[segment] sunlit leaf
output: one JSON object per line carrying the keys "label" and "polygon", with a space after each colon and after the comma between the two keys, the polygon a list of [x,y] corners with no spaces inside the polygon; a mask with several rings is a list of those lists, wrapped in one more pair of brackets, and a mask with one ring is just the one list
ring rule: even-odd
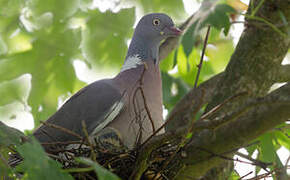
{"label": "sunlit leaf", "polygon": [[182,1],[176,0],[165,1],[167,2],[165,4],[164,1],[158,0],[151,0],[149,4],[147,0],[139,0],[136,2],[140,3],[140,4],[143,9],[145,13],[159,12],[168,14],[174,17],[181,17],[185,14],[184,9],[184,7]]}
{"label": "sunlit leaf", "polygon": [[52,12],[54,19],[58,21],[64,18],[66,18],[72,15],[77,11],[79,4],[79,0],[60,0],[62,1],[54,0],[48,0],[44,1],[40,0],[29,0],[28,6],[31,11],[33,16],[39,16],[46,12]]}
{"label": "sunlit leaf", "polygon": [[22,103],[26,102],[28,94],[29,89],[28,88],[28,83],[24,77],[20,77],[16,79],[14,79],[14,80],[1,83],[0,84],[0,95],[1,93],[0,106],[1,106],[12,103],[12,102],[16,100],[22,102]]}
{"label": "sunlit leaf", "polygon": [[11,55],[4,59],[1,59],[0,62],[0,82],[14,79],[21,75],[25,73],[31,72],[33,68],[33,64],[35,63],[34,55],[31,50],[27,52],[20,53],[13,55]]}
{"label": "sunlit leaf", "polygon": [[218,73],[223,71],[225,68],[230,59],[231,56],[234,50],[234,46],[232,41],[230,40],[218,40],[220,41],[216,41],[214,44],[210,44],[207,48],[206,52],[206,56],[209,58],[209,62],[211,66],[214,71],[214,73]]}
{"label": "sunlit leaf", "polygon": [[286,132],[279,132],[281,131],[275,132],[275,136],[277,139],[278,143],[279,143],[283,146],[289,150],[290,150],[290,145],[289,141],[290,143],[290,139],[289,136],[290,138],[290,130],[288,130],[289,132],[285,131]]}
{"label": "sunlit leaf", "polygon": [[180,46],[178,49],[177,60],[178,71],[181,76],[186,76],[187,72],[188,74],[187,58],[184,52],[183,47],[184,46]]}
{"label": "sunlit leaf", "polygon": [[9,54],[17,53],[30,50],[32,47],[31,41],[31,37],[23,33],[19,32],[20,33],[15,33],[15,35],[11,36],[7,39],[8,51]]}
{"label": "sunlit leaf", "polygon": [[0,16],[4,16],[9,17],[14,16],[20,13],[22,7],[24,3],[24,1],[22,0],[0,0]]}
{"label": "sunlit leaf", "polygon": [[248,5],[244,3],[240,0],[227,0],[227,4],[228,4],[232,7],[238,11],[244,11],[248,9]]}

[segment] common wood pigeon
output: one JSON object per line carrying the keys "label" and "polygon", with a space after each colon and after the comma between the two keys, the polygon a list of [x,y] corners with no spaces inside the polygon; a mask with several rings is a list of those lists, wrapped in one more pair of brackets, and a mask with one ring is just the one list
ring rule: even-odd
{"label": "common wood pigeon", "polygon": [[[65,142],[79,140],[77,137],[58,128],[50,126],[52,124],[67,129],[83,137],[85,136],[84,129],[84,124],[89,135],[95,137],[99,136],[108,137],[112,135],[112,132],[120,138],[123,145],[130,149],[134,148],[137,144],[143,142],[156,130],[163,124],[162,111],[162,86],[159,65],[159,46],[161,41],[169,37],[181,35],[181,31],[175,27],[171,18],[164,14],[158,13],[154,13],[143,16],[137,25],[127,53],[127,56],[119,74],[115,77],[111,79],[105,79],[97,81],[85,87],[72,96],[61,108],[34,132],[34,136],[42,143]],[[44,146],[46,151],[52,150],[50,146]]]}

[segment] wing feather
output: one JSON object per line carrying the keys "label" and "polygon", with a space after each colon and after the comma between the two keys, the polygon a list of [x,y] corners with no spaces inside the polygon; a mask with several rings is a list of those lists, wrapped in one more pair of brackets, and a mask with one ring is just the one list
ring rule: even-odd
{"label": "wing feather", "polygon": [[[84,134],[81,122],[84,121],[86,125],[89,134],[96,133],[108,125],[122,110],[124,105],[122,99],[122,95],[119,91],[113,84],[113,80],[108,79],[106,80],[97,81],[89,85],[82,89],[74,95],[53,115],[47,120],[47,124],[53,124],[67,129],[84,137]],[[34,136],[41,142],[70,141],[79,140],[78,138],[57,128],[52,127],[47,125],[42,125],[34,132]]]}

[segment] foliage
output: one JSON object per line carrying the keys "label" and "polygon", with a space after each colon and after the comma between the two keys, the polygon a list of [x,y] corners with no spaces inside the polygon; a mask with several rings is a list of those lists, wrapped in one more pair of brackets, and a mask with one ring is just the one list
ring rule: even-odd
{"label": "foliage", "polygon": [[97,163],[89,159],[85,158],[80,158],[76,161],[79,161],[81,163],[92,166],[94,170],[98,176],[98,179],[101,180],[119,180],[120,178],[116,176],[116,175],[112,173],[108,170],[103,167]]}
{"label": "foliage", "polygon": [[[106,11],[97,5],[93,5],[93,0],[64,0],[60,1],[52,0],[0,0],[0,108],[10,104],[16,101],[22,103],[24,107],[29,106],[37,126],[41,120],[45,120],[56,111],[60,97],[67,97],[86,85],[76,75],[74,60],[81,60],[91,69],[102,73],[108,71],[118,72],[123,62],[127,47],[127,42],[132,36],[136,13],[164,12],[179,20],[186,20],[186,14],[182,1],[173,0],[167,1],[154,0],[150,3],[144,0],[132,1],[110,1],[111,5]],[[229,15],[235,12],[234,7],[229,6],[223,1],[211,1],[216,2],[210,7],[201,7],[195,18],[195,22],[183,36],[180,46],[161,62],[164,105],[170,111],[180,98],[184,96],[193,85],[201,52],[204,28],[208,25],[213,26],[209,39],[209,44],[199,83],[224,70],[234,49],[234,44],[232,38],[228,34],[231,25]],[[24,163],[16,168],[24,173],[23,179],[53,178],[58,179],[73,179],[70,175],[60,170],[60,165],[47,157],[39,144],[34,141],[20,145],[22,133],[8,128],[0,123],[0,151],[6,159],[9,145],[17,145],[17,150],[24,158]],[[267,162],[275,162],[276,166],[281,167],[281,161],[277,155],[276,150],[283,146],[290,150],[289,139],[290,130],[283,130],[265,134],[257,139],[262,143],[247,148],[250,155],[257,149],[259,153],[258,159]],[[82,163],[92,166],[101,179],[119,179],[96,164],[87,159],[81,159]],[[13,173],[11,169],[5,167],[5,163],[0,160],[0,169],[4,174]],[[29,83],[20,78],[27,74],[32,75]],[[233,173],[233,177],[238,178],[239,176]],[[253,19],[255,14],[251,14]]]}
{"label": "foliage", "polygon": [[43,150],[42,146],[33,138],[32,137],[32,142],[26,143],[22,145],[17,147],[17,150],[22,157],[24,157],[24,159],[22,163],[15,168],[19,172],[24,172],[23,177],[21,178],[26,179],[32,180],[43,179],[62,179],[69,180],[74,179],[67,173],[63,172],[60,170],[61,166],[58,162],[51,159],[47,156]]}

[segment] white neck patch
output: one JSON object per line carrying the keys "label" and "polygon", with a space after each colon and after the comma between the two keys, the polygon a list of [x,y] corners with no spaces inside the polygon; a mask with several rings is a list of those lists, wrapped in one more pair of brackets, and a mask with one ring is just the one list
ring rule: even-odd
{"label": "white neck patch", "polygon": [[131,56],[126,59],[124,64],[123,65],[121,69],[121,72],[131,69],[135,68],[139,65],[143,64],[143,63],[139,55],[137,54],[132,56]]}

